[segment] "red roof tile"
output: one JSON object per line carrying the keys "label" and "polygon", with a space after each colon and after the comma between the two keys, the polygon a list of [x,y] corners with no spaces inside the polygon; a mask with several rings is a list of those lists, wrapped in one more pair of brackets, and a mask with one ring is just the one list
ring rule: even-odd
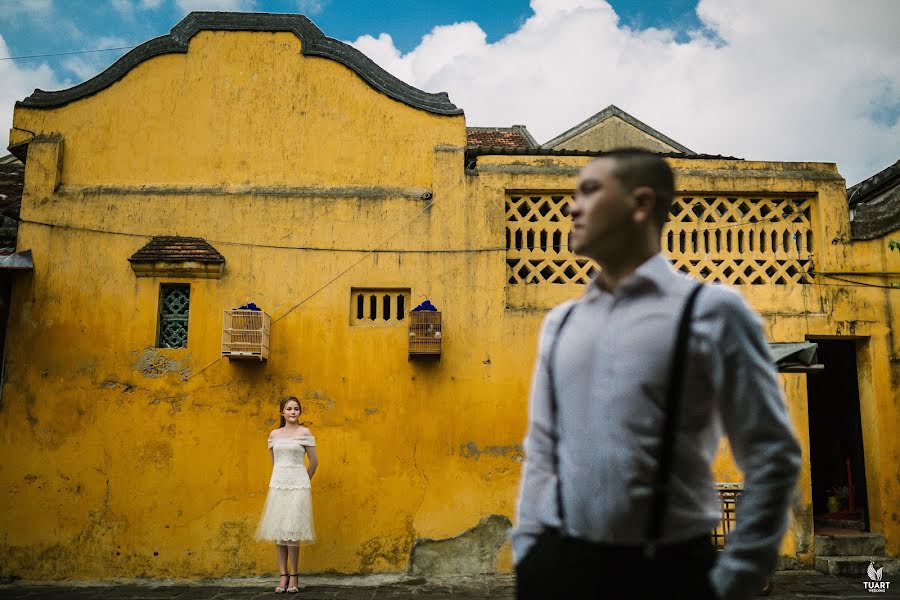
{"label": "red roof tile", "polygon": [[153,238],[150,242],[137,251],[129,258],[129,262],[155,262],[159,261],[174,262],[224,263],[225,259],[217,250],[202,238],[186,237],[159,236]]}
{"label": "red roof tile", "polygon": [[473,127],[467,128],[467,146],[472,147],[530,148],[538,147],[536,142],[524,126],[513,126],[508,128],[494,127]]}

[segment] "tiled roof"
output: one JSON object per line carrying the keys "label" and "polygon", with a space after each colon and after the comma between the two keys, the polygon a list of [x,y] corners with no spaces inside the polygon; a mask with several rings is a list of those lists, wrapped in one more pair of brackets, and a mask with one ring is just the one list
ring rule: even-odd
{"label": "tiled roof", "polygon": [[[560,150],[542,147],[536,148],[470,147],[466,151],[466,157],[512,155],[535,156],[573,156],[596,157],[607,155],[609,151],[595,150]],[[653,152],[662,157],[685,159],[696,159],[745,160],[738,157],[722,155],[673,152]]]}
{"label": "tiled roof", "polygon": [[847,189],[848,202],[851,210],[851,238],[855,240],[865,240],[880,237],[900,228],[900,160],[882,171]]}
{"label": "tiled roof", "polygon": [[188,237],[159,236],[154,238],[130,257],[129,261],[133,263],[154,262],[162,261],[167,262],[189,262],[212,263],[224,263],[225,259],[217,250],[202,238]]}
{"label": "tiled roof", "polygon": [[535,148],[539,146],[524,125],[514,125],[510,127],[467,127],[467,147],[525,148]]}
{"label": "tiled roof", "polygon": [[0,158],[0,254],[14,253],[17,241],[17,233],[24,182],[24,164],[11,154]]}
{"label": "tiled roof", "polygon": [[201,31],[291,32],[300,40],[300,52],[304,55],[330,59],[351,69],[375,90],[412,107],[443,115],[462,115],[463,111],[451,102],[446,92],[430,93],[414,88],[387,72],[354,47],[327,36],[304,15],[295,14],[196,11],[190,13],[167,34],[147,41],[132,49],[100,74],[71,88],[49,92],[38,89],[17,104],[34,108],[53,108],[90,96],[111,86],[141,64],[158,56],[175,53],[184,54],[188,52],[190,41]]}

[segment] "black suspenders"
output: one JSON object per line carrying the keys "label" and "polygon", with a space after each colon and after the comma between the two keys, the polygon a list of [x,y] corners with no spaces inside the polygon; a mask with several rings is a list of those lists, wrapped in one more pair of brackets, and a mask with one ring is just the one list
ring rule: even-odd
{"label": "black suspenders", "polygon": [[[651,510],[647,526],[644,549],[645,557],[652,558],[655,554],[657,545],[662,532],[665,509],[668,498],[669,482],[673,459],[673,447],[677,431],[677,420],[683,388],[683,382],[691,318],[698,293],[703,288],[702,284],[697,284],[691,291],[685,303],[679,322],[675,346],[670,369],[666,400],[664,408],[665,417],[660,444],[658,469],[654,486]],[[565,534],[565,514],[562,493],[559,458],[559,433],[558,402],[553,363],[562,330],[575,308],[574,303],[567,307],[556,330],[546,363],[549,386],[549,393],[551,417],[551,436],[553,443],[553,464],[557,475],[556,490],[557,511],[561,527],[561,534]]]}

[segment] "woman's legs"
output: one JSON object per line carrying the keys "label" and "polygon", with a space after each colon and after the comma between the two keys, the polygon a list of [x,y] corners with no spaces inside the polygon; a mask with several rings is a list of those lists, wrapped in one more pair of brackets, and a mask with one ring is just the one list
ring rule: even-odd
{"label": "woman's legs", "polygon": [[[279,569],[279,574],[285,574],[290,572],[287,570],[288,556],[288,547],[280,544],[276,544]],[[280,578],[278,587],[285,590],[289,584],[288,577],[284,575],[280,575]]]}
{"label": "woman's legs", "polygon": [[287,557],[290,567],[290,571],[287,571],[292,575],[289,581],[288,591],[297,590],[299,586],[298,570],[299,554],[299,546],[287,546]]}

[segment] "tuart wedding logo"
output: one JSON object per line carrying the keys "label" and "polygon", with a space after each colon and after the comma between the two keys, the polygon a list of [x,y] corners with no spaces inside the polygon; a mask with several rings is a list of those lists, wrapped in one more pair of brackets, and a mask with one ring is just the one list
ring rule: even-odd
{"label": "tuart wedding logo", "polygon": [[864,583],[865,588],[872,593],[884,593],[890,588],[890,581],[883,581],[883,567],[876,569],[873,558],[870,563],[867,569],[867,574],[870,580],[870,581]]}

